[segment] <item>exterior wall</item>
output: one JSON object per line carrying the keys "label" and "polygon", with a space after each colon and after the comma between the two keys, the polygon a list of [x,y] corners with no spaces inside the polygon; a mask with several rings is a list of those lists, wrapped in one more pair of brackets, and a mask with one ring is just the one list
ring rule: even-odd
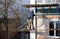
{"label": "exterior wall", "polygon": [[38,17],[40,18],[37,18],[37,34],[39,35],[40,33],[40,36],[44,36],[48,35],[46,30],[44,29],[48,29],[48,21],[45,20],[47,19],[42,18]]}
{"label": "exterior wall", "polygon": [[[53,15],[51,16],[51,15],[45,15],[45,17],[47,17],[47,18],[43,18],[42,16],[37,16],[37,39],[47,39],[47,37],[51,37],[49,36],[49,31],[45,29],[49,29],[49,22],[51,22],[51,21],[60,21],[58,17],[59,17],[58,15]],[[60,3],[60,0],[54,0],[52,1],[52,0],[37,0],[37,4],[56,4],[56,3],[59,4]],[[35,4],[35,0],[32,1],[30,1],[30,4]],[[30,8],[30,10],[34,10],[35,11],[35,8]],[[58,6],[60,8],[60,5]],[[36,24],[36,22],[33,23]],[[40,2],[38,3],[38,2]],[[36,21],[36,19],[35,20]],[[34,1],[34,2],[33,1]],[[41,3],[40,3],[41,2]],[[35,25],[36,26],[36,25]],[[52,38],[52,37],[51,38]]]}
{"label": "exterior wall", "polygon": [[37,39],[41,38],[39,39],[41,39],[54,38],[59,38],[59,36],[54,36],[56,37],[52,36],[49,36],[49,29],[48,31],[49,27],[49,22],[56,21],[60,21],[60,19],[57,17],[60,17],[60,16],[56,15],[49,15],[51,16],[47,15],[46,14],[46,18],[41,17],[43,18],[40,17],[42,16],[38,16],[37,19]]}

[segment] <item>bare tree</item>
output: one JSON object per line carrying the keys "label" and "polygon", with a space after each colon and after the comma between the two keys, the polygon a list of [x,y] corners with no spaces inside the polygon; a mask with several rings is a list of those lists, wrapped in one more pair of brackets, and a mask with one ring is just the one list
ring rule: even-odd
{"label": "bare tree", "polygon": [[[16,0],[0,0],[1,3],[0,4],[1,8],[0,6],[0,14],[4,16],[1,17],[5,16],[4,17],[6,20],[7,23],[7,18],[17,18],[21,17],[21,12],[19,4],[16,3]],[[11,15],[12,15],[12,16],[11,17]],[[19,18],[19,20],[20,20],[20,19]],[[7,25],[7,27],[8,27],[8,26]],[[5,26],[5,28],[6,28],[6,27]]]}
{"label": "bare tree", "polygon": [[[2,15],[2,17],[4,19],[4,22],[5,24],[4,24],[4,27],[6,31],[6,38],[5,39],[8,39],[8,31],[11,28],[11,29],[14,29],[14,28],[17,29],[17,26],[20,26],[20,23],[18,24],[17,21],[15,21],[15,24],[12,24],[13,25],[13,27],[9,27],[10,24],[8,23],[8,20],[13,17],[13,18],[16,18],[21,21],[19,18],[20,17],[20,10],[19,10],[19,6],[17,6],[17,4],[16,4],[16,0],[0,0],[0,5],[1,7],[0,7],[0,15]],[[11,14],[14,14],[14,15],[12,15],[12,17],[10,17],[11,16]],[[14,17],[14,16],[16,16]],[[14,26],[16,26],[14,27]],[[9,19],[8,18],[9,18]]]}

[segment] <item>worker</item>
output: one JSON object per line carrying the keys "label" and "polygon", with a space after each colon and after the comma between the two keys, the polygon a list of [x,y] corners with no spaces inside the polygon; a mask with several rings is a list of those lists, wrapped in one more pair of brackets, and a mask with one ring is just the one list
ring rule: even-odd
{"label": "worker", "polygon": [[33,9],[29,14],[28,19],[29,21],[28,22],[30,29],[34,29],[33,23],[34,17],[35,15]]}

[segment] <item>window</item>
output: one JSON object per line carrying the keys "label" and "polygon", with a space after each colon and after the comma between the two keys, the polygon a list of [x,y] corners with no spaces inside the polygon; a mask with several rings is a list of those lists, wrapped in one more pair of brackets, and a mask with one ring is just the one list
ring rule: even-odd
{"label": "window", "polygon": [[[59,29],[60,29],[60,22],[58,20],[56,23],[56,28]],[[60,30],[56,30],[56,36],[60,36]]]}
{"label": "window", "polygon": [[49,7],[44,7],[44,13],[48,13],[48,11]]}
{"label": "window", "polygon": [[50,11],[50,13],[56,13],[56,8],[51,8]]}
{"label": "window", "polygon": [[[54,22],[50,22],[49,25],[49,29],[54,29]],[[49,34],[50,36],[54,36],[54,30],[49,30]]]}
{"label": "window", "polygon": [[[38,5],[40,3],[49,4],[60,3],[60,0],[37,0]],[[44,2],[43,3],[43,1],[44,1]]]}
{"label": "window", "polygon": [[43,3],[43,0],[37,0],[37,3]]}
{"label": "window", "polygon": [[60,36],[60,30],[56,30],[56,36]]}
{"label": "window", "polygon": [[56,3],[58,3],[58,0],[56,0]]}
{"label": "window", "polygon": [[49,34],[50,36],[54,36],[54,30],[49,30]]}
{"label": "window", "polygon": [[37,12],[44,13],[60,13],[60,8],[52,7],[39,7],[41,8],[37,7]]}
{"label": "window", "polygon": [[60,8],[58,8],[58,13],[60,13]]}
{"label": "window", "polygon": [[50,0],[50,3],[53,4],[55,3],[55,0]]}
{"label": "window", "polygon": [[45,0],[46,5],[47,4],[51,4],[55,3],[56,0]]}
{"label": "window", "polygon": [[57,3],[60,3],[60,0],[56,0]]}
{"label": "window", "polygon": [[49,29],[54,29],[54,22],[50,22],[49,25]]}
{"label": "window", "polygon": [[45,3],[50,3],[50,0],[45,0]]}
{"label": "window", "polygon": [[[54,22],[50,22],[49,25],[49,30],[50,28],[49,32],[49,36],[60,36],[60,29],[59,31],[60,27],[60,21],[56,21]],[[52,29],[52,30],[51,31],[51,29]],[[55,35],[55,33],[56,33],[56,34]]]}

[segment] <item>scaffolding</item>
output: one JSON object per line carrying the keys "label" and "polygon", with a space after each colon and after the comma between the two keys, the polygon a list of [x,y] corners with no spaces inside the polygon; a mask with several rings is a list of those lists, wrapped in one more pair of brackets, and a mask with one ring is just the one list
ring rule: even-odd
{"label": "scaffolding", "polygon": [[[35,22],[36,22],[36,25],[35,25],[36,28],[35,31],[36,31],[36,39],[60,39],[60,38],[47,38],[47,36],[44,36],[42,37],[40,36],[40,38],[37,37],[37,20],[38,19],[37,16],[41,16],[42,18],[54,18],[54,14],[55,16],[58,15],[58,4],[27,4],[27,5],[24,5],[27,8],[35,7],[36,8],[36,13],[35,14],[36,16],[35,16]],[[50,10],[52,6],[55,7],[56,6],[56,13],[50,13]],[[44,10],[44,7],[49,7],[48,10],[49,13],[43,13]],[[40,10],[41,12],[40,13],[37,13],[37,7],[42,7],[42,9]],[[45,30],[60,30],[60,29],[45,29]],[[58,16],[56,17],[55,18],[59,18]],[[50,16],[47,16],[47,15],[50,15]],[[51,17],[50,16],[51,16]]]}

